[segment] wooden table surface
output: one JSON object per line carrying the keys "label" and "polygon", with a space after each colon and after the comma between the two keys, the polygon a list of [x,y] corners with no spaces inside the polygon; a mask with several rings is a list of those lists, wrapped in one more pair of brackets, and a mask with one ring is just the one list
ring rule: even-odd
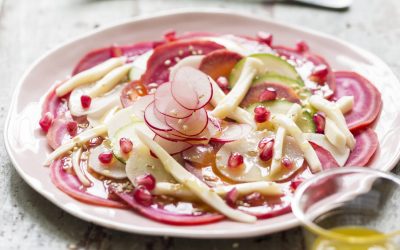
{"label": "wooden table surface", "polygon": [[[245,12],[289,23],[297,24],[328,33],[353,43],[374,53],[383,59],[392,69],[400,77],[400,0],[355,0],[352,8],[347,11],[333,11],[308,7],[300,5],[256,3],[250,0],[239,1],[161,0],[33,0],[0,0],[0,74],[1,78],[0,111],[0,121],[3,125],[7,113],[11,95],[21,75],[34,60],[50,49],[66,40],[103,26],[145,13],[153,13],[161,10],[176,9],[184,7],[215,7]],[[0,144],[1,167],[0,174],[0,249],[92,249],[183,250],[207,249],[212,250],[241,249],[270,250],[279,249],[298,250],[303,249],[301,230],[297,229],[257,238],[238,240],[199,240],[144,236],[125,233],[107,229],[85,222],[66,213],[39,195],[22,180],[14,169],[2,144]],[[393,172],[400,174],[399,164]]]}

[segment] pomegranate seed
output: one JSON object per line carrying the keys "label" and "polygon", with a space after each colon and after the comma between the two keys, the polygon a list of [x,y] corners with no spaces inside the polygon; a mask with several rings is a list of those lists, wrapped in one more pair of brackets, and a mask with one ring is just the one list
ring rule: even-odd
{"label": "pomegranate seed", "polygon": [[259,149],[263,149],[267,143],[274,140],[274,139],[269,137],[265,137],[259,142],[258,147]]}
{"label": "pomegranate seed", "polygon": [[262,205],[259,203],[262,203],[263,199],[262,200],[262,195],[258,192],[254,192],[250,194],[245,196],[244,201],[249,204],[252,205]]}
{"label": "pomegranate seed", "polygon": [[295,179],[291,181],[290,186],[292,190],[296,190],[298,187],[304,180],[303,178],[298,178],[296,179]]}
{"label": "pomegranate seed", "polygon": [[142,186],[146,188],[146,189],[151,191],[152,190],[154,189],[156,185],[156,181],[153,175],[149,174],[146,174],[136,177],[135,181],[137,185],[138,186]]}
{"label": "pomegranate seed", "polygon": [[324,84],[326,82],[329,71],[328,67],[324,64],[320,64],[314,68],[312,73],[310,77],[309,76],[310,80],[314,81],[320,84]]}
{"label": "pomegranate seed", "polygon": [[78,123],[75,121],[71,121],[67,123],[67,129],[68,133],[72,136],[75,136],[77,134],[78,128]]}
{"label": "pomegranate seed", "polygon": [[40,119],[39,124],[42,130],[47,133],[52,124],[54,117],[52,113],[50,112],[46,112],[42,118]]}
{"label": "pomegranate seed", "polygon": [[257,34],[258,40],[263,43],[269,46],[273,45],[272,44],[273,39],[273,35],[269,33],[261,31],[260,30]]}
{"label": "pomegranate seed", "polygon": [[88,109],[90,107],[91,103],[92,100],[90,96],[86,95],[82,95],[80,99],[81,99],[81,104],[84,109]]}
{"label": "pomegranate seed", "polygon": [[108,164],[112,162],[113,156],[112,152],[102,152],[104,153],[99,154],[98,158],[100,162],[104,164]]}
{"label": "pomegranate seed", "polygon": [[289,169],[292,168],[293,164],[293,161],[290,159],[286,157],[283,157],[281,161],[282,165],[287,168]]}
{"label": "pomegranate seed", "polygon": [[265,143],[265,144],[261,150],[259,154],[259,158],[263,161],[268,161],[272,159],[273,153],[274,140],[272,139]]}
{"label": "pomegranate seed", "polygon": [[176,31],[174,30],[169,30],[165,32],[164,35],[164,39],[168,42],[175,41],[176,39]]}
{"label": "pomegranate seed", "polygon": [[133,148],[133,144],[131,140],[127,138],[121,138],[119,142],[121,150],[123,153],[127,154],[131,152]]}
{"label": "pomegranate seed", "polygon": [[240,153],[236,152],[233,153],[232,152],[228,160],[228,166],[229,168],[236,169],[240,167],[244,163],[244,159],[242,155]]}
{"label": "pomegranate seed", "polygon": [[309,48],[308,44],[304,41],[299,41],[296,45],[297,51],[300,52],[306,52],[310,49]]}
{"label": "pomegranate seed", "polygon": [[268,120],[270,115],[270,113],[265,107],[261,106],[257,106],[254,110],[254,120],[258,123],[262,123]]}
{"label": "pomegranate seed", "polygon": [[150,206],[152,203],[153,198],[151,193],[150,193],[148,189],[147,189],[143,186],[138,186],[140,187],[136,188],[133,194],[135,201],[144,206]]}
{"label": "pomegranate seed", "polygon": [[232,188],[226,195],[226,201],[229,206],[234,207],[238,198],[239,198],[239,193],[236,188]]}
{"label": "pomegranate seed", "polygon": [[316,127],[316,133],[324,134],[325,124],[325,115],[319,112],[315,114],[314,113],[313,120]]}
{"label": "pomegranate seed", "polygon": [[229,85],[228,79],[226,77],[222,76],[221,76],[217,78],[216,82],[222,90],[223,89],[228,89]]}
{"label": "pomegranate seed", "polygon": [[94,147],[99,145],[103,142],[103,138],[101,137],[95,137],[89,140],[89,147]]}
{"label": "pomegranate seed", "polygon": [[276,100],[277,96],[277,91],[273,88],[269,87],[261,93],[259,97],[259,101],[261,102],[268,101]]}

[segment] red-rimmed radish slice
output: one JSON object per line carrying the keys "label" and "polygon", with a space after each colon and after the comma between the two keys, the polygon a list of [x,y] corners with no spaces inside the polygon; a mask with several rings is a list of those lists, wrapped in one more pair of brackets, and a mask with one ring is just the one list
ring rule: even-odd
{"label": "red-rimmed radish slice", "polygon": [[247,107],[254,103],[259,102],[260,102],[260,95],[265,92],[268,88],[274,89],[276,93],[276,99],[284,99],[290,102],[296,103],[300,103],[300,99],[299,97],[293,89],[289,87],[282,84],[274,83],[269,83],[265,82],[267,83],[261,83],[251,87],[242,101],[240,105],[240,106],[245,107]]}
{"label": "red-rimmed radish slice", "polygon": [[179,141],[183,141],[187,140],[187,137],[176,135],[172,133],[170,132],[172,131],[168,131],[158,130],[153,128],[149,126],[150,129],[157,135],[165,139],[170,140]]}
{"label": "red-rimmed radish slice", "polygon": [[366,166],[376,151],[379,145],[378,137],[372,129],[368,128],[367,129],[356,131],[354,135],[355,135],[356,145],[350,154],[345,166]]}
{"label": "red-rimmed radish slice", "polygon": [[246,136],[252,129],[250,125],[244,124],[240,124],[230,123],[224,127],[223,128],[220,134],[220,136],[211,138],[211,141],[218,142],[229,142],[233,141],[238,140]]}
{"label": "red-rimmed radish slice", "polygon": [[51,148],[56,149],[60,146],[62,145],[62,143],[70,139],[71,137],[68,132],[67,125],[68,121],[65,119],[60,117],[55,119],[54,119],[52,124],[48,131],[46,136],[47,140],[48,143]]}
{"label": "red-rimmed radish slice", "polygon": [[195,136],[200,134],[207,126],[208,122],[208,118],[206,110],[203,108],[193,112],[192,115],[186,118],[182,119],[167,117],[165,119],[166,123],[173,129],[182,134],[188,136]]}
{"label": "red-rimmed radish slice", "polygon": [[[86,189],[75,175],[70,173],[63,168],[62,160],[55,160],[50,167],[51,172],[50,174],[52,182],[62,191],[68,195],[80,201],[90,204],[109,207],[120,208],[126,208],[127,206],[123,203],[118,201],[100,197],[91,194],[85,191]],[[108,192],[102,184],[101,188],[103,188],[104,196],[108,198]],[[98,191],[99,189],[95,189]]]}
{"label": "red-rimmed radish slice", "polygon": [[222,49],[221,50],[217,50],[210,53],[203,58],[201,63],[199,69],[200,70],[211,77],[212,79],[216,80],[221,76],[229,78],[229,75],[236,64],[238,62],[242,59],[242,56],[237,53],[228,50]]}
{"label": "red-rimmed radish slice", "polygon": [[164,116],[160,113],[158,111],[155,107],[154,102],[150,103],[145,110],[144,115],[144,119],[147,125],[152,128],[158,130],[164,131],[168,131],[173,130],[166,124]]}
{"label": "red-rimmed radish slice", "polygon": [[132,109],[135,116],[140,119],[144,120],[144,113],[147,107],[153,102],[154,102],[154,95],[147,95],[142,97],[141,97],[135,101],[132,105]]}
{"label": "red-rimmed radish slice", "polygon": [[188,214],[176,213],[163,209],[161,205],[156,204],[149,206],[144,206],[135,201],[133,194],[133,191],[129,192],[119,192],[114,189],[113,192],[119,197],[123,200],[134,210],[150,219],[163,223],[174,225],[188,225],[186,226],[193,225],[208,224],[222,220],[225,217],[222,215],[213,213],[193,211],[194,214]]}
{"label": "red-rimmed radish slice", "polygon": [[[155,108],[161,113],[167,116],[175,118],[185,118],[190,116],[193,112],[193,110],[190,110],[185,108],[178,103],[173,97],[171,93],[171,85],[170,83],[166,83],[159,86],[155,94]],[[196,103],[196,100],[192,100],[192,101]]]}
{"label": "red-rimmed radish slice", "polygon": [[273,46],[273,48],[280,56],[284,56],[289,59],[299,60],[303,60],[311,62],[316,66],[321,65],[326,65],[328,69],[328,74],[326,80],[327,83],[329,87],[332,91],[336,91],[336,86],[335,77],[333,72],[332,69],[329,64],[324,58],[309,51],[299,51],[299,50],[295,48],[291,48],[284,46]]}
{"label": "red-rimmed radish slice", "polygon": [[168,140],[156,135],[153,140],[157,143],[163,148],[171,155],[173,155],[179,153],[192,147],[192,144],[182,141],[176,141]]}
{"label": "red-rimmed radish slice", "polygon": [[336,161],[329,151],[328,151],[322,147],[312,142],[310,142],[317,155],[319,160],[320,160],[321,164],[323,170],[329,170],[327,169],[337,168],[341,166],[336,162]]}
{"label": "red-rimmed radish slice", "polygon": [[161,45],[154,49],[154,52],[148,61],[146,73],[142,77],[142,81],[144,84],[155,83],[160,84],[168,81],[169,77],[169,68],[173,66],[181,59],[191,55],[196,55],[198,54],[205,55],[212,51],[224,48],[224,47],[216,43],[208,41],[200,40],[182,40],[168,43]]}
{"label": "red-rimmed radish slice", "polygon": [[345,114],[345,118],[348,126],[351,131],[368,126],[370,124],[376,119],[381,109],[382,104],[381,95],[380,93],[372,83],[365,78],[358,74],[353,72],[346,72],[335,72],[336,83],[337,87],[333,98],[338,99],[343,96],[354,96],[354,105],[351,111]]}
{"label": "red-rimmed radish slice", "polygon": [[182,67],[176,71],[174,78],[171,84],[171,92],[175,100],[184,107],[188,109],[194,110],[199,109],[205,106],[210,100],[213,94],[213,89],[210,81],[207,75],[200,71],[191,67]]}

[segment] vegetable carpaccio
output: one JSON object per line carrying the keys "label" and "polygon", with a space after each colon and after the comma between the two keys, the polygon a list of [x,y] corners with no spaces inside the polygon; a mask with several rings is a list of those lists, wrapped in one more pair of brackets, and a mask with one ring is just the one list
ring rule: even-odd
{"label": "vegetable carpaccio", "polygon": [[93,205],[127,209],[155,221],[172,225],[198,225],[227,220],[249,223],[290,213],[290,205],[293,194],[299,184],[316,173],[327,169],[351,166],[366,166],[380,145],[371,124],[378,118],[382,105],[380,93],[370,81],[355,72],[337,71],[329,65],[329,59],[317,54],[303,41],[291,47],[274,44],[272,35],[262,32],[253,37],[240,35],[193,32],[178,35],[173,31],[168,31],[161,40],[94,48],[80,59],[68,79],[62,79],[53,85],[45,97],[39,124],[52,151],[45,163],[50,166],[52,182],[63,192],[79,201]]}

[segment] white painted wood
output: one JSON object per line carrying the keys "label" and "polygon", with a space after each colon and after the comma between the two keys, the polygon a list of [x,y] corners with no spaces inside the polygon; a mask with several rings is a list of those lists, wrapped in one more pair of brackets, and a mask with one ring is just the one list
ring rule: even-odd
{"label": "white painted wood", "polygon": [[[57,0],[0,0],[0,74],[1,78],[0,91],[0,124],[4,123],[12,92],[23,71],[38,57],[61,42],[99,27],[144,13],[153,13],[157,11],[190,7],[216,7],[250,13],[308,27],[326,32],[356,44],[378,55],[389,64],[397,76],[400,76],[400,50],[398,44],[400,37],[400,1],[396,0],[356,0],[353,7],[349,11],[339,12],[307,7],[301,5],[252,3],[252,1],[192,0]],[[13,168],[2,143],[0,146],[0,249],[128,249],[147,250],[166,249],[187,250],[210,249],[215,250],[238,249],[298,250],[303,249],[301,231],[297,229],[255,239],[233,240],[213,240],[213,241],[140,236],[105,229],[80,220],[65,213],[46,200],[25,184]],[[400,166],[393,171],[400,174]]]}

